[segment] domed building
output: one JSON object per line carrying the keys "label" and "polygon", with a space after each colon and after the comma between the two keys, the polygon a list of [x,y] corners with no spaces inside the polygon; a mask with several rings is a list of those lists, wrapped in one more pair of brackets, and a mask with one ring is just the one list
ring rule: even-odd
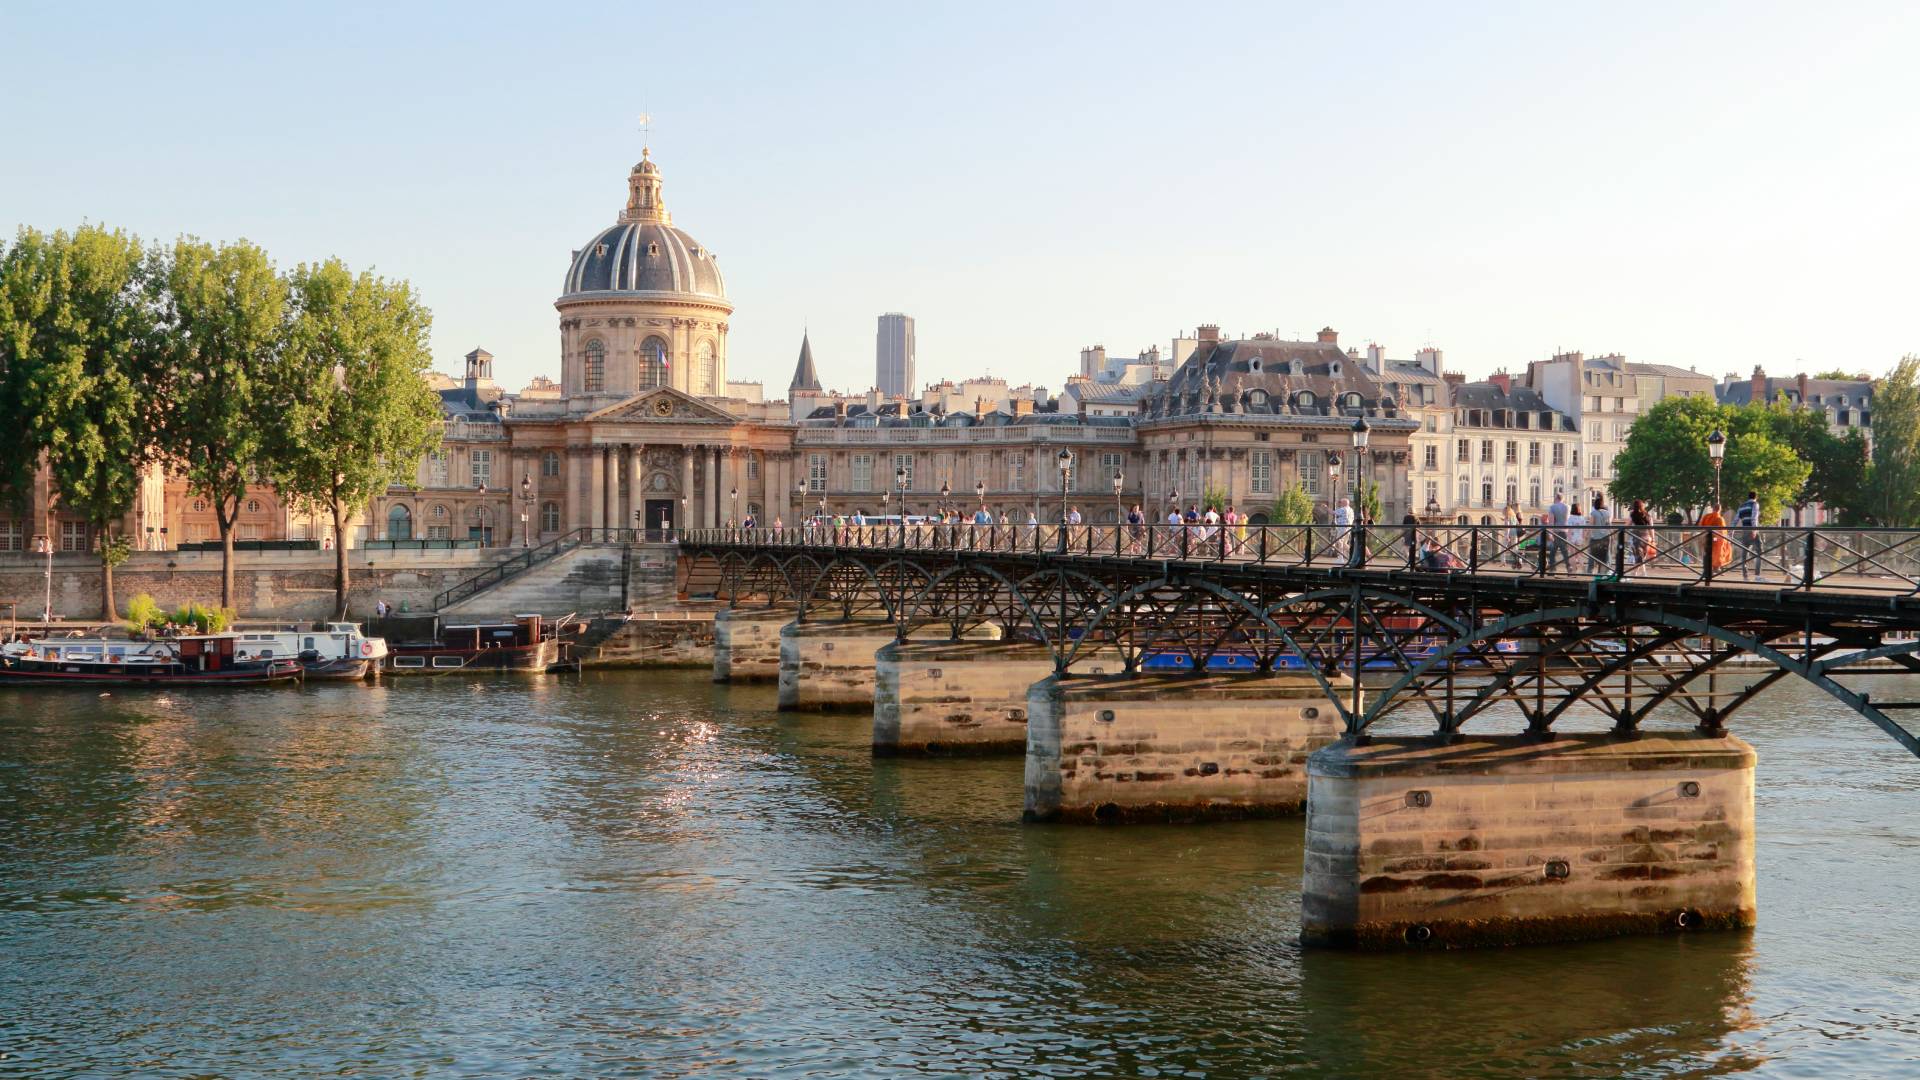
{"label": "domed building", "polygon": [[644,390],[663,386],[701,397],[725,394],[728,321],[733,312],[715,254],[673,223],[663,201],[660,169],[646,152],[629,174],[627,203],[616,221],[573,252],[556,307],[562,335],[562,394],[573,412],[585,412],[626,399]]}

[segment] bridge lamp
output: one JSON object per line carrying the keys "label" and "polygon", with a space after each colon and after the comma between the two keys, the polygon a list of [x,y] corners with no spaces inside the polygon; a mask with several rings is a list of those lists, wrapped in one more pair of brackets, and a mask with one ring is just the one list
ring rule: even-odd
{"label": "bridge lamp", "polygon": [[1721,473],[1725,451],[1726,438],[1722,431],[1715,429],[1707,439],[1707,448],[1714,475],[1714,507],[1718,508],[1721,501]]}
{"label": "bridge lamp", "polygon": [[45,555],[45,605],[43,609],[43,627],[51,623],[51,584],[54,548],[51,536],[46,534],[37,534],[32,539],[35,553]]}
{"label": "bridge lamp", "polygon": [[985,509],[985,485],[983,480],[976,480],[975,489],[976,495],[981,508]]}
{"label": "bridge lamp", "polygon": [[529,473],[523,473],[523,479],[520,488],[520,500],[522,505],[521,518],[523,529],[523,547],[530,547],[530,513],[534,498],[533,487]]}
{"label": "bridge lamp", "polygon": [[[1061,519],[1063,526],[1067,519],[1067,503],[1070,480],[1074,462],[1072,451],[1063,447],[1056,456],[1056,461],[1060,474],[1061,512]],[[1063,530],[1061,542],[1065,543],[1065,534]]]}
{"label": "bridge lamp", "polygon": [[1124,523],[1124,514],[1122,510],[1121,496],[1124,483],[1124,476],[1121,470],[1116,469],[1111,478],[1111,485],[1115,501],[1116,515],[1115,522],[1117,528]]}
{"label": "bridge lamp", "polygon": [[729,514],[730,521],[737,523],[739,519],[737,502],[739,494],[737,487],[730,488],[729,497],[730,501]]}

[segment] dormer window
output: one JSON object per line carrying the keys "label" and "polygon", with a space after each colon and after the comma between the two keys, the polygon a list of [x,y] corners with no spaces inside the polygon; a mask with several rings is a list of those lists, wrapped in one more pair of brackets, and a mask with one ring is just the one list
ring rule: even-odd
{"label": "dormer window", "polygon": [[1262,361],[1260,357],[1254,356],[1249,361],[1249,371],[1253,373],[1258,373],[1261,371]]}
{"label": "dormer window", "polygon": [[1343,396],[1343,406],[1348,409],[1353,410],[1358,410],[1362,408],[1362,400],[1361,395],[1355,392],[1349,392]]}
{"label": "dormer window", "polygon": [[1294,404],[1300,409],[1313,409],[1316,404],[1316,398],[1312,391],[1301,390],[1294,397]]}
{"label": "dormer window", "polygon": [[1333,377],[1339,377],[1341,373],[1340,363],[1334,362],[1329,365],[1329,374]]}
{"label": "dormer window", "polygon": [[657,243],[649,242],[647,254],[648,252],[649,257],[657,257],[659,253],[659,248]]}
{"label": "dormer window", "polygon": [[607,253],[607,246],[603,243],[595,244],[594,253],[595,257],[604,257]]}
{"label": "dormer window", "polygon": [[1261,407],[1266,404],[1268,395],[1264,390],[1258,389],[1253,389],[1248,392],[1245,399],[1248,407],[1252,408]]}

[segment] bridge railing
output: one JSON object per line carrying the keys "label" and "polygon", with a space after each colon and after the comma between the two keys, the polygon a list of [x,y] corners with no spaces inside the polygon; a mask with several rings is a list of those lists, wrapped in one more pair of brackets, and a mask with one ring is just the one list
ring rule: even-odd
{"label": "bridge railing", "polygon": [[1048,555],[1282,566],[1389,569],[1436,574],[1487,574],[1570,579],[1642,579],[1658,582],[1910,595],[1920,592],[1920,530],[1819,527],[1632,526],[1473,525],[1027,524],[918,523],[854,524],[809,523],[787,528],[689,530],[681,535],[686,543],[757,548],[804,547]]}

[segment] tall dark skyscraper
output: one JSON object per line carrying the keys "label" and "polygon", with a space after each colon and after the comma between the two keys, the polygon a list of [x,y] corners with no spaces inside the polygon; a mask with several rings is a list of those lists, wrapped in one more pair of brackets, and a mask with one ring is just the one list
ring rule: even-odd
{"label": "tall dark skyscraper", "polygon": [[884,396],[899,397],[913,393],[915,385],[915,331],[913,318],[902,313],[892,312],[879,316],[876,337],[876,386]]}

